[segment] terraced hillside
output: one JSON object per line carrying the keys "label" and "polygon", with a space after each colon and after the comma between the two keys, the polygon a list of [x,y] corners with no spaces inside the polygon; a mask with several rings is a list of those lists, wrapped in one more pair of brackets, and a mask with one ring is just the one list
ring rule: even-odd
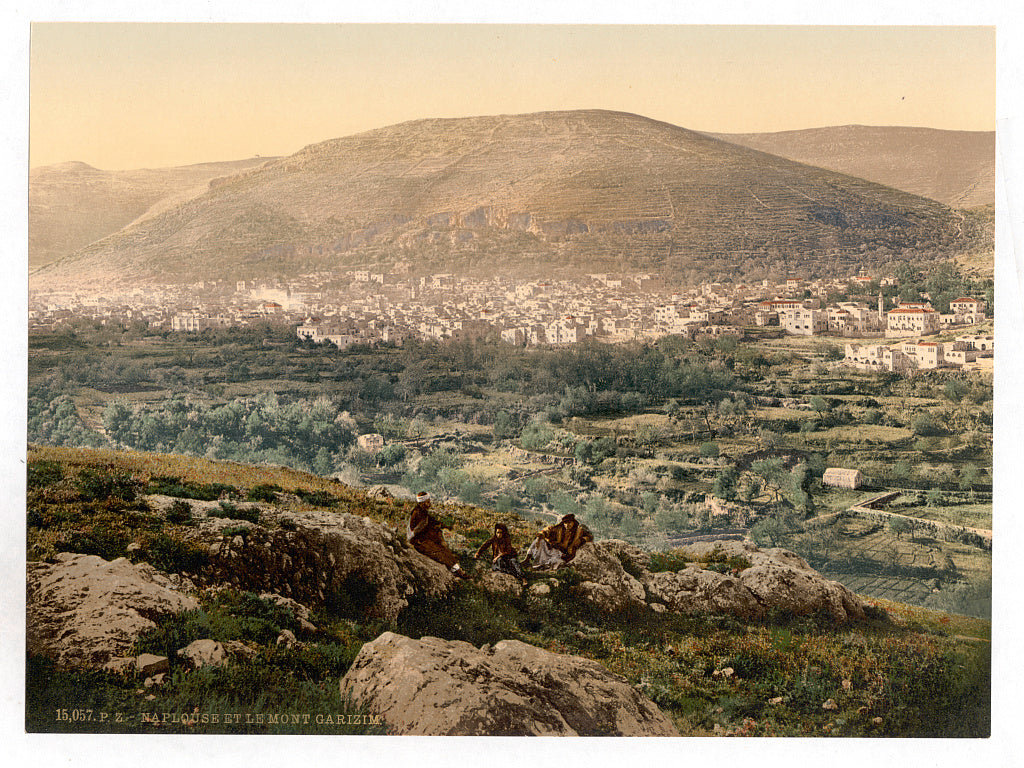
{"label": "terraced hillside", "polygon": [[70,162],[30,169],[29,175],[29,267],[35,268],[52,262],[113,233],[149,212],[157,212],[161,204],[170,205],[205,191],[210,181],[264,163],[266,159],[252,158],[233,162],[206,163],[180,167],[121,171],[104,171],[80,162]]}
{"label": "terraced hillside", "polygon": [[771,133],[743,134],[710,134],[720,139],[815,166],[862,178],[936,200],[952,207],[964,208],[995,204],[995,131],[953,131],[922,128],[848,125]]}
{"label": "terraced hillside", "polygon": [[874,253],[907,253],[927,258],[947,253],[962,236],[957,217],[943,205],[867,181],[809,167],[636,115],[595,110],[410,122],[312,145],[291,156],[221,181],[205,194],[140,222],[32,275],[35,286],[98,281],[167,282],[278,276],[361,265],[387,269],[399,262],[434,270],[527,272],[561,270],[648,269],[675,276],[693,270],[733,274],[737,260],[784,261],[789,269],[862,261]]}

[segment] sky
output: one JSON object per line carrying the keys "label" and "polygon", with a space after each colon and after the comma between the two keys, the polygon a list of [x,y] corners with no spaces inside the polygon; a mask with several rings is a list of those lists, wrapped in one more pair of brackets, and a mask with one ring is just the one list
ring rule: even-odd
{"label": "sky", "polygon": [[170,166],[292,153],[309,144],[408,120],[585,108],[628,111],[695,130],[715,132],[765,132],[850,124],[916,126],[962,130],[995,130],[996,40],[995,26],[727,26],[668,24],[241,24],[40,22],[31,24],[29,81],[30,167],[75,160],[106,170]]}

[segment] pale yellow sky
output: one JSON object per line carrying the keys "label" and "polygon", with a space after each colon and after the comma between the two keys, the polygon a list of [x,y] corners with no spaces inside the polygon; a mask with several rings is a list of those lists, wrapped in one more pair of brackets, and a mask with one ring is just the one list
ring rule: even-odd
{"label": "pale yellow sky", "polygon": [[698,131],[762,132],[847,124],[920,126],[964,130],[995,130],[995,28],[940,26],[896,27],[691,26],[170,24],[44,23],[32,25],[30,72],[30,167],[77,159],[106,170],[179,165],[293,153],[308,144],[412,119],[587,108],[629,111]]}

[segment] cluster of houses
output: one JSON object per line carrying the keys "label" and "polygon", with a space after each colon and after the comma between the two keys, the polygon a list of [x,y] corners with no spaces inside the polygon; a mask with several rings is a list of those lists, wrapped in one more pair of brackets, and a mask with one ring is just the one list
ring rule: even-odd
{"label": "cluster of houses", "polygon": [[964,370],[992,370],[994,361],[994,335],[959,335],[951,342],[908,340],[897,345],[877,344],[846,344],[844,364],[857,369],[905,373],[917,370],[944,368],[958,368]]}
{"label": "cluster of houses", "polygon": [[[576,280],[550,281],[506,278],[476,279],[446,273],[416,277],[363,270],[337,274],[319,273],[286,283],[239,282],[132,291],[130,296],[109,297],[71,294],[30,297],[30,330],[51,328],[70,316],[93,317],[101,322],[143,320],[154,330],[197,332],[274,320],[295,326],[297,337],[317,344],[330,343],[342,349],[354,344],[401,343],[410,338],[459,340],[493,335],[516,345],[557,345],[578,343],[589,337],[618,342],[680,334],[692,339],[743,336],[746,328],[777,329],[778,333],[873,339],[924,339],[944,330],[975,325],[987,319],[985,302],[967,296],[954,300],[947,315],[935,311],[927,301],[901,302],[887,310],[885,300],[828,302],[829,295],[863,293],[861,285],[872,281],[867,276],[811,281],[792,279],[777,284],[767,280],[755,285],[706,283],[687,290],[672,290],[648,275],[593,274]],[[900,345],[854,343],[847,345],[846,363],[861,369],[902,371],[951,365],[983,367],[992,354],[991,337],[964,335],[951,342],[917,341]]]}

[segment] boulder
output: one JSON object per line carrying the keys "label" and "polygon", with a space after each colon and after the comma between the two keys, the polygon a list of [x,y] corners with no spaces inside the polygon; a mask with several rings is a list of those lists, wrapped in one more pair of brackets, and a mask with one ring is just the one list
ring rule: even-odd
{"label": "boulder", "polygon": [[365,644],[340,684],[341,694],[385,719],[391,733],[425,735],[604,735],[663,736],[678,735],[676,729],[660,709],[625,680],[592,660],[555,654],[515,640],[506,640],[479,649],[465,642],[426,637],[416,640],[389,632]]}
{"label": "boulder", "polygon": [[225,585],[257,593],[269,591],[313,607],[342,603],[361,614],[361,618],[394,621],[413,595],[439,596],[451,589],[454,579],[445,567],[415,551],[393,529],[365,517],[322,510],[288,512],[288,527],[271,529],[254,525],[247,536],[227,539],[213,526],[202,525],[198,534],[209,547],[209,563],[201,573],[203,583]]}
{"label": "boulder", "polygon": [[736,577],[701,568],[696,564],[679,571],[670,571],[644,574],[643,584],[653,599],[663,602],[669,610],[681,613],[723,613],[749,619],[757,619],[765,616],[765,610],[754,594]]}
{"label": "boulder", "polygon": [[273,593],[265,592],[258,595],[262,599],[266,599],[283,608],[290,610],[298,622],[301,630],[305,632],[316,632],[317,628],[310,620],[311,616],[310,611],[306,606],[292,599]]}
{"label": "boulder", "polygon": [[124,558],[108,561],[93,555],[61,553],[55,563],[31,562],[27,564],[27,649],[30,654],[46,655],[67,666],[99,668],[115,657],[126,656],[140,635],[156,627],[157,620],[165,616],[199,608],[198,600],[175,589],[169,578],[146,563],[134,564]]}
{"label": "boulder", "polygon": [[136,671],[147,676],[166,673],[170,670],[169,660],[166,656],[144,653],[136,657]]}
{"label": "boulder", "polygon": [[763,605],[797,614],[806,614],[825,609],[838,623],[865,619],[864,605],[846,586],[825,578],[813,570],[804,570],[776,562],[765,562],[742,571],[739,576],[740,581]]}
{"label": "boulder", "polygon": [[512,575],[502,572],[493,571],[488,568],[479,578],[479,583],[482,588],[490,592],[500,594],[509,594],[517,597],[521,595],[523,590],[523,586],[519,580]]}
{"label": "boulder", "polygon": [[842,623],[865,618],[864,606],[860,599],[843,585],[825,578],[794,552],[781,548],[761,549],[749,541],[720,540],[694,543],[677,549],[691,558],[705,557],[714,553],[729,557],[743,557],[752,565],[733,576],[701,568],[699,563],[692,563],[682,571],[645,574],[643,582],[651,598],[664,601],[671,610],[687,613],[700,612],[722,612],[745,618],[758,618],[773,608],[801,615],[826,610],[836,621]]}
{"label": "boulder", "polygon": [[192,642],[184,648],[177,651],[177,656],[195,668],[206,666],[220,666],[228,662],[229,657],[226,649],[221,643],[210,639],[201,639]]}
{"label": "boulder", "polygon": [[618,553],[631,546],[622,541],[609,540],[587,543],[581,547],[570,564],[584,580],[579,586],[579,590],[583,597],[596,605],[602,610],[609,612],[620,611],[631,605],[645,605],[645,587],[633,576],[626,572]]}

